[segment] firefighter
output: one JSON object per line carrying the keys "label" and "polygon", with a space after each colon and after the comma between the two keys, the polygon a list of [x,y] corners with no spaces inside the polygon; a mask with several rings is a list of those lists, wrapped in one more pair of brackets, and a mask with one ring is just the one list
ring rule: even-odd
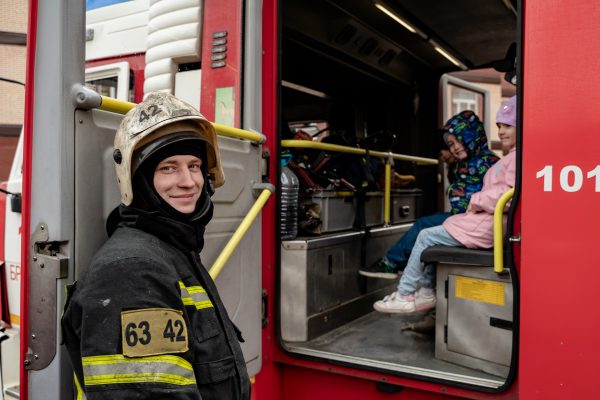
{"label": "firefighter", "polygon": [[200,260],[205,227],[212,217],[211,194],[224,180],[215,130],[209,122],[191,106],[167,93],[151,93],[145,100],[127,113],[116,133],[113,155],[122,202],[107,220],[108,240],[69,290],[62,322],[64,340],[76,375],[75,386],[90,399],[250,399],[250,385],[239,341],[243,341],[241,334],[229,318],[215,285]]}

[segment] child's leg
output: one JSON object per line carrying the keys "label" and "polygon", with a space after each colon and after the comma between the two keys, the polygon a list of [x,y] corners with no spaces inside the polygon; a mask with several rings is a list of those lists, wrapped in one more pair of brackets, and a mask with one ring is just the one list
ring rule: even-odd
{"label": "child's leg", "polygon": [[426,287],[432,287],[433,277],[434,277],[433,268],[428,271],[427,276],[424,275],[421,260],[421,254],[427,248],[435,245],[458,246],[463,245],[455,239],[447,232],[443,226],[438,226],[422,230],[418,236],[405,269],[398,286],[398,292],[402,295],[409,295],[415,292],[420,281]]}
{"label": "child's leg", "polygon": [[414,246],[419,233],[425,229],[441,225],[451,214],[440,212],[429,216],[422,217],[416,220],[413,225],[390,249],[385,256],[387,260],[392,262],[398,268],[403,268],[406,264],[409,257]]}

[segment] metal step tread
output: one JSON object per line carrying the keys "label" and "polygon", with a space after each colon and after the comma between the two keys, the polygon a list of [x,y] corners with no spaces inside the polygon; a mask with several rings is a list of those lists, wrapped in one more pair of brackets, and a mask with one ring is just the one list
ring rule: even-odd
{"label": "metal step tread", "polygon": [[[15,399],[19,399],[20,397],[19,385],[11,387],[5,389],[5,394]],[[10,397],[9,399],[6,400],[10,400]]]}

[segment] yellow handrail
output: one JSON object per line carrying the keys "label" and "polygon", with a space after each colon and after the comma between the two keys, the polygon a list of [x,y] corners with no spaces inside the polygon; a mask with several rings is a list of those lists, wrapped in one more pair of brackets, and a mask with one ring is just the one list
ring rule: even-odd
{"label": "yellow handrail", "polygon": [[[367,150],[359,148],[312,141],[304,140],[281,140],[281,147],[296,148],[307,148],[333,151],[352,154],[363,155],[367,155]],[[428,158],[378,151],[369,151],[368,154],[375,157],[384,158],[390,157],[395,160],[410,161],[419,164],[434,165],[438,165],[438,160]]]}
{"label": "yellow handrail", "polygon": [[[217,123],[211,123],[219,135],[228,137],[246,139],[261,144],[265,142],[266,138],[263,134],[240,129]],[[125,114],[134,107],[136,106],[136,104],[104,96],[101,96],[101,103],[99,107],[102,110],[120,114]]]}
{"label": "yellow handrail", "polygon": [[217,123],[212,123],[214,127],[218,134],[229,137],[245,139],[261,144],[266,141],[266,137],[262,134],[257,132],[253,132],[221,124]]}
{"label": "yellow handrail", "polygon": [[136,104],[130,102],[119,100],[109,97],[105,96],[101,96],[101,103],[99,107],[102,110],[120,114],[126,114],[130,110],[136,106]]}
{"label": "yellow handrail", "polygon": [[[419,164],[438,165],[438,160],[434,159],[391,153],[392,152],[369,151],[368,155],[386,159],[385,170],[384,209],[384,225],[389,225],[391,220],[390,216],[391,202],[391,161],[394,160],[410,161]],[[367,150],[360,148],[303,140],[281,140],[281,146],[291,148],[306,148],[339,152],[360,155],[367,155]]]}
{"label": "yellow handrail", "polygon": [[223,268],[235,249],[254,220],[260,212],[272,193],[271,189],[264,189],[261,193],[256,201],[242,221],[210,269],[209,273],[213,280],[217,278]]}
{"label": "yellow handrail", "polygon": [[503,250],[503,221],[504,209],[509,200],[514,196],[514,188],[511,188],[501,196],[496,205],[494,212],[494,271],[497,273],[502,273],[504,269]]}

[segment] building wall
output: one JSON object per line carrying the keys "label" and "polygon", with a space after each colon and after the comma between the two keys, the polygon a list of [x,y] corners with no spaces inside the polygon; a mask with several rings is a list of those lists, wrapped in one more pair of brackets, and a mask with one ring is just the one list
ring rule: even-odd
{"label": "building wall", "polygon": [[474,70],[466,71],[454,72],[449,75],[451,75],[469,82],[484,89],[488,90],[490,103],[490,115],[484,121],[486,132],[492,148],[498,155],[502,156],[501,144],[498,135],[498,130],[495,122],[496,114],[502,103],[512,96],[516,94],[516,87],[504,80],[504,73],[499,72],[489,68],[487,69]]}
{"label": "building wall", "polygon": [[[0,77],[25,83],[26,48],[24,44],[27,29],[28,7],[28,0],[0,0]],[[0,181],[7,179],[23,120],[24,96],[24,87],[17,84],[0,81]]]}

